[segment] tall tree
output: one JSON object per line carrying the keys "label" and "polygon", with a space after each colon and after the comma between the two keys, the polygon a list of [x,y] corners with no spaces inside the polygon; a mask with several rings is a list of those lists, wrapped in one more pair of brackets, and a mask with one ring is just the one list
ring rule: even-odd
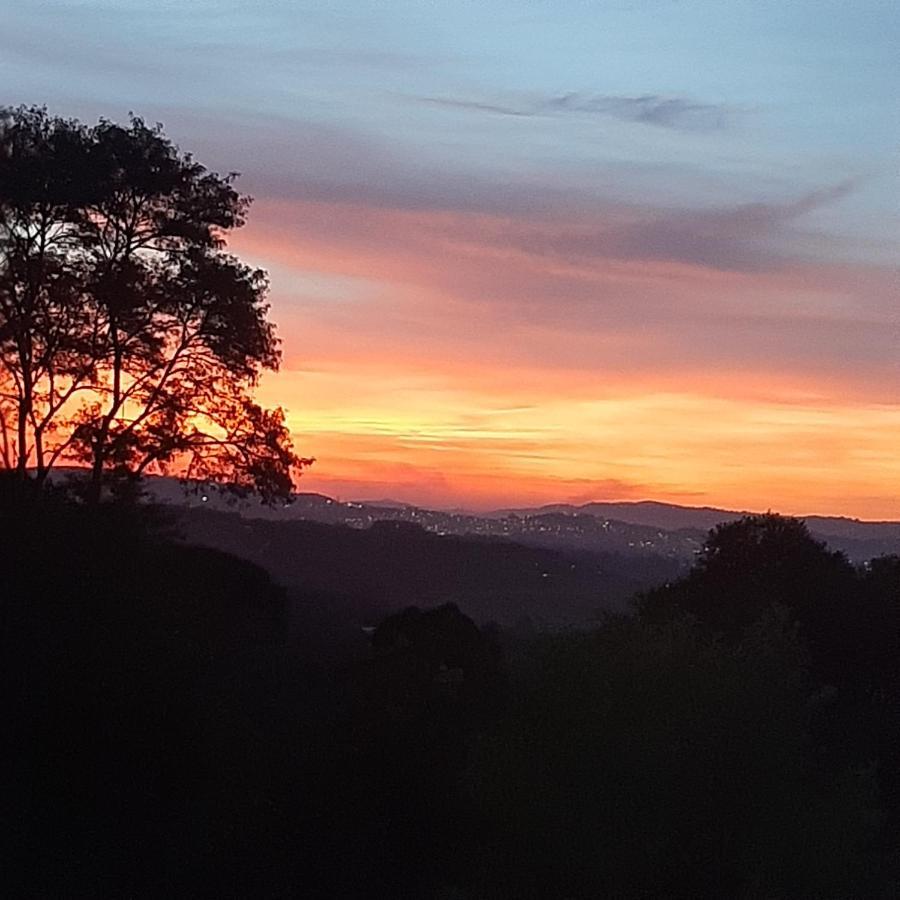
{"label": "tall tree", "polygon": [[186,477],[219,482],[238,490],[255,490],[270,500],[290,493],[293,472],[310,462],[294,454],[282,409],[264,410],[252,398],[261,371],[277,369],[281,355],[273,325],[267,320],[267,276],[225,252],[225,235],[243,224],[250,199],[236,192],[233,174],[223,177],[209,171],[173,145],[160,128],[133,116],[127,127],[103,120],[93,127],[47,115],[43,109],[6,110],[0,121],[0,369],[4,378],[0,412],[0,460],[26,477],[31,469],[41,481],[60,460],[77,460],[89,470],[89,496],[96,501],[108,476],[136,478],[150,472],[178,471]]}
{"label": "tall tree", "polygon": [[87,182],[76,177],[84,170],[87,131],[76,122],[50,118],[40,109],[19,109],[14,112],[0,110],[0,459],[6,468],[15,468],[24,478],[31,462],[42,480],[47,470],[46,439],[57,424],[58,413],[93,374],[90,357],[81,343],[90,330],[84,294],[86,274],[82,255],[68,252],[77,238],[79,203],[88,197]]}

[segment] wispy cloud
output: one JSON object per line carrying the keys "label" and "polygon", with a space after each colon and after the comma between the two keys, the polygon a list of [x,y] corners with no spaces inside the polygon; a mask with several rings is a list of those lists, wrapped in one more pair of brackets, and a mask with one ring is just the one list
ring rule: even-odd
{"label": "wispy cloud", "polygon": [[497,102],[450,96],[422,96],[416,98],[419,102],[451,109],[519,117],[549,116],[571,114],[607,116],[621,120],[681,131],[714,131],[724,129],[737,111],[725,104],[707,103],[674,96],[647,94],[631,96],[571,92],[552,96],[523,98],[513,102]]}
{"label": "wispy cloud", "polygon": [[678,97],[668,97],[652,94],[632,96],[569,93],[550,98],[543,105],[547,111],[607,115],[623,120],[679,130],[700,131],[711,131],[724,128],[733,113],[732,109],[722,104],[705,103]]}
{"label": "wispy cloud", "polygon": [[[352,303],[305,303],[303,353],[310,347],[310,317],[324,328],[323,344],[333,353],[334,334],[356,355],[389,347],[394,358],[410,353],[419,367],[423,351],[466,367],[484,356],[499,366],[527,359],[545,374],[556,368],[657,373],[720,372],[726,370],[791,372],[793,377],[833,378],[838,360],[844,381],[864,383],[869,396],[887,397],[897,390],[896,341],[892,326],[894,274],[874,267],[807,258],[793,247],[800,225],[793,217],[814,201],[805,195],[776,203],[697,210],[623,209],[547,217],[418,210],[395,210],[342,203],[260,200],[254,222],[238,249],[301,271],[310,268],[371,279],[376,285],[365,300]],[[480,374],[496,387],[496,372]],[[286,280],[276,285],[279,294],[289,288]]]}
{"label": "wispy cloud", "polygon": [[449,97],[435,97],[423,96],[414,98],[419,102],[430,105],[447,108],[491,113],[509,116],[528,117],[536,114],[536,110],[524,108],[520,109],[509,106],[486,102]]}
{"label": "wispy cloud", "polygon": [[810,191],[793,200],[779,203],[760,202],[710,210],[679,210],[656,214],[649,219],[623,229],[614,243],[614,252],[625,256],[673,260],[722,270],[767,271],[780,268],[800,255],[793,249],[791,226],[802,216],[848,195],[856,185],[852,180],[836,185]]}

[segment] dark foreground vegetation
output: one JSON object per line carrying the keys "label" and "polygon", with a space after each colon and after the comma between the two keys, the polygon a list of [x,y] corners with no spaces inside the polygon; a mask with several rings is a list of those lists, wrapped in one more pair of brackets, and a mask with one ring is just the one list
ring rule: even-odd
{"label": "dark foreground vegetation", "polygon": [[262,568],[223,552],[180,544],[150,509],[112,504],[91,508],[10,480],[0,485],[0,524],[5,538],[2,597],[3,731],[8,761],[3,767],[3,880],[5,896],[462,897],[884,898],[897,896],[900,746],[898,639],[900,560],[886,557],[858,570],[811,539],[800,522],[773,516],[748,518],[713,531],[704,554],[688,577],[643,595],[633,616],[610,618],[594,629],[513,641],[503,630],[479,627],[453,604],[387,616],[356,659],[328,665],[307,652],[316,635],[291,635],[284,591]]}

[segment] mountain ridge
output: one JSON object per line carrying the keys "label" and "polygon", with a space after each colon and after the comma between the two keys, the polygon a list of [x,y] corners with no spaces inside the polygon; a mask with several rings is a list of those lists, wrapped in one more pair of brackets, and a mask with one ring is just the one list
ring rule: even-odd
{"label": "mountain ridge", "polygon": [[[723,522],[735,520],[751,512],[709,507],[692,507],[658,501],[595,501],[578,505],[565,503],[499,510],[486,513],[434,509],[389,501],[343,501],[315,492],[297,492],[292,503],[270,508],[253,499],[234,500],[213,488],[198,485],[188,494],[177,480],[156,478],[147,481],[148,493],[155,501],[178,506],[195,506],[239,512],[243,517],[287,522],[303,519],[366,529],[378,521],[409,522],[437,534],[494,536],[534,546],[558,549],[600,550],[638,556],[653,553],[690,562],[699,552],[710,529]],[[855,562],[864,562],[876,556],[900,553],[900,522],[859,520],[848,517],[815,515],[802,517],[816,538],[845,553]]]}

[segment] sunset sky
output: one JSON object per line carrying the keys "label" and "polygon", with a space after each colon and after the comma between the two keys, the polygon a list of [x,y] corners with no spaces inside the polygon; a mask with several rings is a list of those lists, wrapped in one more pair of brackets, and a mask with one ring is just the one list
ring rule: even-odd
{"label": "sunset sky", "polygon": [[900,15],[893,0],[511,0],[150,2],[0,0],[0,104],[46,104],[54,114],[124,120],[131,111],[164,124],[167,134],[211,169],[243,173],[238,185],[255,198],[248,225],[231,242],[236,254],[270,271],[272,315],[283,341],[284,367],[260,386],[264,402],[286,406],[300,453],[318,457],[301,486],[349,499],[391,498],[438,506],[485,507],[625,498],[900,519],[900,192],[898,188]]}

